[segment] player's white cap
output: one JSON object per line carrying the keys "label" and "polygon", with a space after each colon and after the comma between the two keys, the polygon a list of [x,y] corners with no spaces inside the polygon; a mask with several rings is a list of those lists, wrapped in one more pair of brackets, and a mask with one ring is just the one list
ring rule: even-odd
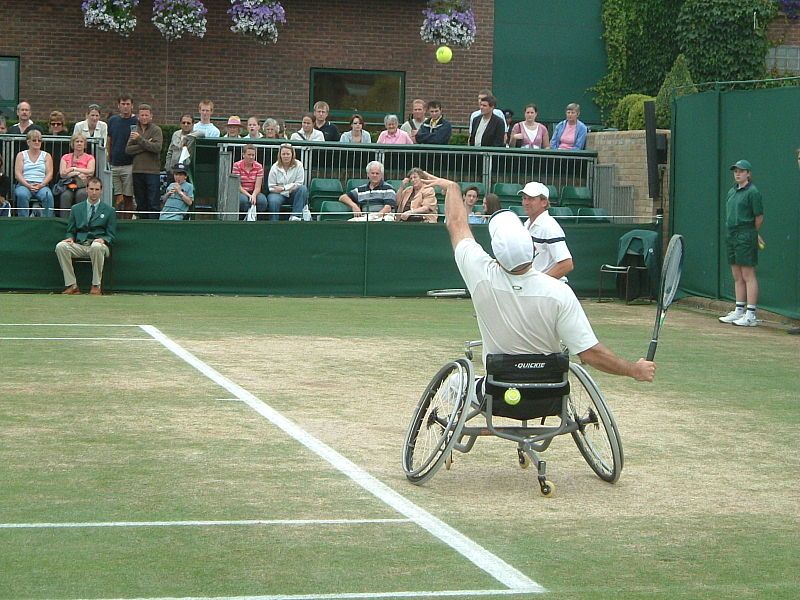
{"label": "player's white cap", "polygon": [[532,263],[534,256],[534,249],[532,239],[529,232],[524,226],[517,215],[509,210],[501,210],[493,214],[490,219],[488,228],[491,239],[492,250],[497,261],[506,271],[513,271],[519,267]]}
{"label": "player's white cap", "polygon": [[523,189],[518,192],[518,195],[524,194],[530,197],[544,196],[545,198],[549,199],[549,188],[545,185],[541,183],[537,182],[528,182]]}

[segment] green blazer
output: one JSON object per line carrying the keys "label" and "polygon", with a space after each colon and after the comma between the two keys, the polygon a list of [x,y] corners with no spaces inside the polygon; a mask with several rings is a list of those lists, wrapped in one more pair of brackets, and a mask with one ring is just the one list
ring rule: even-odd
{"label": "green blazer", "polygon": [[116,236],[116,227],[117,219],[115,209],[108,204],[101,201],[97,205],[93,219],[89,223],[89,208],[88,199],[72,206],[68,219],[67,230],[67,235],[79,243],[99,238],[103,238],[108,245],[112,245]]}

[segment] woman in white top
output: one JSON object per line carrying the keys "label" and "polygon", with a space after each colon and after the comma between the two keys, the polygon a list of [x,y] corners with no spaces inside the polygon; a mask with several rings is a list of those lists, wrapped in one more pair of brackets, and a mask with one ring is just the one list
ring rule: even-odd
{"label": "woman in white top", "polygon": [[278,221],[283,202],[292,202],[292,213],[288,220],[292,221],[301,221],[301,215],[308,198],[308,190],[304,184],[305,176],[305,171],[301,162],[296,159],[295,150],[291,144],[285,143],[280,145],[278,158],[271,168],[268,175],[268,189],[269,193],[267,197],[269,220]]}
{"label": "woman in white top", "polygon": [[538,110],[535,104],[528,104],[525,108],[525,120],[514,125],[510,134],[510,147],[516,147],[536,149],[543,148],[549,148],[550,144],[549,135],[546,127],[542,124],[536,121]]}
{"label": "woman in white top", "polygon": [[25,217],[29,216],[30,201],[34,198],[40,202],[44,211],[44,216],[53,216],[54,198],[48,184],[53,180],[53,161],[50,154],[42,150],[42,135],[40,131],[31,129],[26,135],[28,149],[17,154],[15,161],[15,175],[18,183],[15,188],[15,197],[20,216]]}
{"label": "woman in white top", "polygon": [[351,130],[347,132],[343,133],[339,141],[344,143],[361,144],[367,144],[371,143],[371,137],[369,132],[363,130],[364,120],[362,116],[358,114],[354,114],[350,119]]}
{"label": "woman in white top", "polygon": [[291,135],[291,140],[300,141],[325,141],[324,134],[320,131],[314,128],[314,115],[311,113],[305,113],[302,118],[301,129]]}
{"label": "woman in white top", "polygon": [[100,120],[100,106],[96,104],[90,104],[86,113],[86,119],[75,124],[72,135],[81,134],[86,138],[107,139],[108,132],[106,123]]}

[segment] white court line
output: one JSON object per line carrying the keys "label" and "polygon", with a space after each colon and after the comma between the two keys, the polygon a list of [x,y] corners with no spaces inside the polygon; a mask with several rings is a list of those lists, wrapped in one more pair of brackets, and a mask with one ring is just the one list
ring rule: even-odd
{"label": "white court line", "polygon": [[102,324],[80,323],[0,323],[0,326],[18,327],[38,327],[42,326],[63,327],[96,327],[100,328],[113,327],[126,327],[130,328],[135,327],[139,327],[139,325],[131,324]]}
{"label": "white court line", "polygon": [[219,520],[171,521],[132,521],[98,522],[48,523],[0,523],[0,529],[44,529],[67,528],[105,528],[128,527],[163,527],[228,526],[261,526],[270,525],[293,526],[322,525],[402,524],[411,523],[410,519],[387,519],[291,519]]}
{"label": "white court line", "polygon": [[150,342],[157,341],[150,338],[131,338],[99,337],[0,337],[0,340],[33,340],[56,341],[83,341],[87,340],[102,341],[135,341]]}
{"label": "white court line", "polygon": [[[253,409],[370,493],[406,517],[455,550],[509,589],[534,593],[545,592],[544,588],[515,568],[450,526],[393,490],[348,459],[304,430],[296,424],[246,390],[224,376],[162,333],[155,326],[139,325],[142,329],[161,343],[167,349],[235,396],[240,398]],[[320,595],[316,596],[265,596],[260,598],[290,599],[309,598],[355,598],[359,596]],[[381,597],[370,595],[364,597]]]}
{"label": "white court line", "polygon": [[349,600],[364,600],[386,598],[420,598],[443,597],[489,596],[504,595],[516,595],[531,594],[531,589],[499,589],[493,590],[481,589],[479,590],[453,590],[431,591],[412,591],[365,593],[345,593],[311,594],[289,595],[291,594],[247,596],[193,597],[138,598],[102,599],[100,600]]}

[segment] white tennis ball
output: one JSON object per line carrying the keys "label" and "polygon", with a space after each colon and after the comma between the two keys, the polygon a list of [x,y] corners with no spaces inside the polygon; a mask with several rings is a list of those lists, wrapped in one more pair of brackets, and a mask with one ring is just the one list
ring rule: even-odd
{"label": "white tennis ball", "polygon": [[516,388],[508,388],[504,394],[504,401],[508,404],[513,406],[518,404],[521,399],[521,395],[520,391]]}
{"label": "white tennis ball", "polygon": [[440,46],[436,51],[436,58],[439,63],[445,64],[449,63],[452,59],[453,54],[451,49],[447,46]]}

